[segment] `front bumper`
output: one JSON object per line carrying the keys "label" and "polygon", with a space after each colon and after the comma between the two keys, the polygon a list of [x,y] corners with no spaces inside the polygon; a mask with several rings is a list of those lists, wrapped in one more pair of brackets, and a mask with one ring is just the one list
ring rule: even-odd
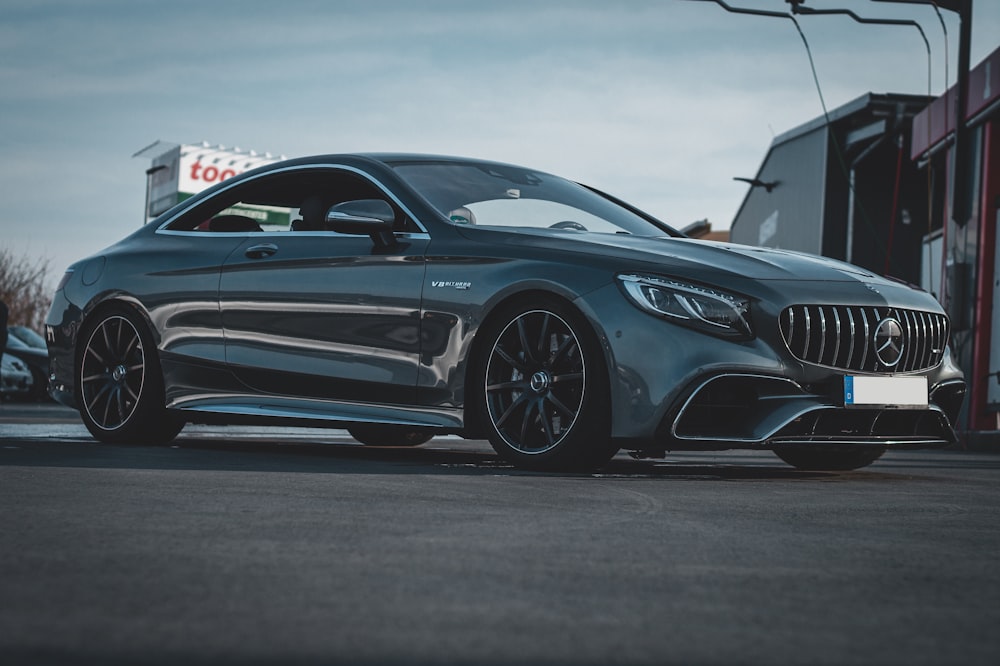
{"label": "front bumper", "polygon": [[966,392],[962,374],[947,352],[934,368],[900,375],[926,377],[929,390],[929,406],[913,409],[844,407],[844,375],[866,374],[808,363],[793,356],[778,331],[778,315],[788,302],[758,303],[754,338],[745,342],[720,339],[651,316],[626,303],[617,292],[610,290],[588,294],[591,322],[615,322],[613,329],[599,329],[611,373],[612,436],[627,450],[723,450],[739,448],[762,449],[832,445],[926,448],[947,446],[957,441],[954,428]]}
{"label": "front bumper", "polygon": [[678,410],[669,413],[660,424],[654,440],[681,449],[685,443],[700,447],[704,442],[727,443],[730,447],[771,448],[828,444],[833,445],[873,445],[903,448],[930,448],[947,446],[958,441],[952,425],[957,418],[965,392],[965,384],[960,380],[950,380],[931,387],[928,407],[924,409],[866,408],[846,407],[838,396],[842,396],[842,383],[835,381],[805,387],[788,378],[741,374],[728,374],[711,377],[696,387]]}

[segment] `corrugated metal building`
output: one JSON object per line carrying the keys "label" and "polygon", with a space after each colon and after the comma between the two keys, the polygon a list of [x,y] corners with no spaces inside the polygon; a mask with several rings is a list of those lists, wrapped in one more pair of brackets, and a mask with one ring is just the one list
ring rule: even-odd
{"label": "corrugated metal building", "polygon": [[963,160],[967,177],[957,195],[962,209],[970,212],[966,219],[953,220],[957,96],[954,87],[940,98],[889,94],[869,94],[775,138],[731,226],[733,242],[804,251],[845,260],[881,274],[918,284],[935,295],[952,317],[952,350],[965,372],[970,391],[959,428],[967,433],[966,442],[1000,445],[1000,233],[1000,48],[968,73],[968,105],[964,112],[970,136],[969,149]]}
{"label": "corrugated metal building", "polygon": [[933,192],[932,210],[935,218],[949,220],[938,233],[927,238],[925,254],[931,262],[936,262],[936,292],[952,318],[952,347],[965,371],[969,389],[966,422],[961,425],[970,432],[969,441],[1000,444],[1000,274],[1000,245],[997,227],[1000,222],[1000,48],[969,72],[967,105],[964,114],[969,134],[969,145],[963,161],[967,178],[958,191],[959,208],[969,214],[958,220],[952,213],[955,165],[954,141],[957,112],[957,95],[955,87],[936,100],[914,119],[911,158],[929,180],[940,184]]}
{"label": "corrugated metal building", "polygon": [[829,122],[823,116],[775,138],[732,224],[731,235],[733,242],[809,252],[843,260],[913,283],[920,283],[920,250],[922,238],[936,222],[928,220],[927,178],[909,159],[912,118],[929,104],[931,98],[922,96],[869,93],[829,113]]}

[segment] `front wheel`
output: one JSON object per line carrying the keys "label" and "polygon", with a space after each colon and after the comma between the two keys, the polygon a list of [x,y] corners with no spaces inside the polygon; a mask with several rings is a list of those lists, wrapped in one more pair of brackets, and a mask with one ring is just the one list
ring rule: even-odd
{"label": "front wheel", "polygon": [[568,304],[549,299],[534,299],[505,306],[482,333],[487,339],[477,372],[478,398],[489,440],[498,454],[519,466],[537,469],[590,470],[604,465],[617,451],[610,438],[610,416],[608,374],[596,337],[584,318]]}
{"label": "front wheel", "polygon": [[124,307],[117,307],[99,313],[84,326],[78,366],[78,386],[80,413],[87,428],[97,440],[112,443],[128,442],[160,444],[171,441],[179,432],[185,423],[165,410],[163,381],[153,339],[139,316]]}
{"label": "front wheel", "polygon": [[785,462],[801,470],[810,471],[846,471],[858,469],[869,465],[881,457],[886,450],[884,446],[848,447],[841,447],[793,448],[775,449],[774,453]]}

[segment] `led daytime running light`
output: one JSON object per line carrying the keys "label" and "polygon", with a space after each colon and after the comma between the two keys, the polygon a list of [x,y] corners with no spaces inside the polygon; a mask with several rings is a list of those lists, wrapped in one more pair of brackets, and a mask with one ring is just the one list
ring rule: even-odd
{"label": "led daytime running light", "polygon": [[626,293],[635,304],[645,311],[668,318],[673,321],[724,337],[749,339],[754,336],[749,320],[749,300],[723,291],[688,283],[652,276],[627,274],[618,276]]}

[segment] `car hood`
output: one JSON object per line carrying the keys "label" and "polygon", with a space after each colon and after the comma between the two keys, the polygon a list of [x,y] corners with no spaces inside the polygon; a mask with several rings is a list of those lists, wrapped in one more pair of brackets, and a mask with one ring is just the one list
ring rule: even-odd
{"label": "car hood", "polygon": [[[756,280],[785,280],[789,279],[855,282],[883,281],[880,277],[860,267],[825,257],[798,252],[727,243],[689,239],[665,238],[642,244],[643,250],[676,260],[684,260],[714,266]],[[655,250],[648,246],[658,241],[667,247]]]}
{"label": "car hood", "polygon": [[605,258],[619,258],[627,261],[656,264],[658,269],[669,272],[676,270],[684,274],[694,269],[706,277],[713,276],[719,279],[783,280],[893,284],[888,281],[858,266],[820,256],[790,251],[692,239],[664,237],[660,238],[552,230],[520,230],[516,233],[502,234],[507,242],[560,251],[579,251],[598,254]]}

